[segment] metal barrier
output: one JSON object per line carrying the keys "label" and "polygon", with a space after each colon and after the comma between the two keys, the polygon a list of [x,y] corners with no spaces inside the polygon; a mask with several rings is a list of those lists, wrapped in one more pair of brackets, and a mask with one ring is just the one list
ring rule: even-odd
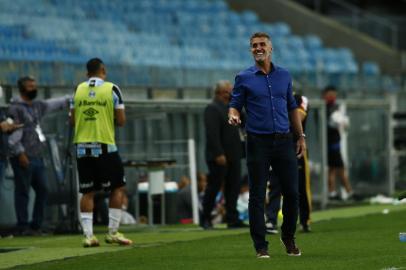
{"label": "metal barrier", "polygon": [[[193,178],[193,173],[190,172],[187,139],[194,139],[195,143],[196,165],[196,171],[207,172],[205,160],[205,139],[203,119],[203,110],[210,101],[207,97],[207,89],[190,91],[190,96],[196,98],[170,98],[165,91],[153,90],[156,99],[148,99],[148,90],[138,91],[134,88],[125,87],[124,97],[129,97],[126,101],[127,123],[124,128],[119,128],[117,134],[117,141],[121,155],[126,159],[175,158],[177,162],[175,166],[166,169],[167,176],[176,182],[183,174]],[[351,123],[348,133],[348,165],[350,180],[356,192],[367,195],[379,193],[392,194],[394,189],[393,160],[391,153],[392,136],[391,131],[391,113],[392,104],[387,98],[379,99],[367,99],[345,100],[341,101],[347,108]],[[307,137],[311,166],[311,177],[314,202],[318,203],[323,208],[327,206],[327,185],[326,116],[324,103],[320,100],[310,98],[310,109],[307,124]],[[56,143],[63,149],[68,132],[67,123],[67,111],[47,116],[43,122],[43,129],[46,134],[55,134]],[[71,93],[71,88],[55,88],[48,91],[50,97]],[[12,208],[12,192],[8,191],[7,195],[1,198],[1,207]],[[136,179],[139,175],[128,172],[128,178]],[[139,99],[143,92],[147,93],[145,98]],[[244,163],[243,168],[243,176],[247,171]],[[49,172],[50,178],[54,177],[53,172]]]}

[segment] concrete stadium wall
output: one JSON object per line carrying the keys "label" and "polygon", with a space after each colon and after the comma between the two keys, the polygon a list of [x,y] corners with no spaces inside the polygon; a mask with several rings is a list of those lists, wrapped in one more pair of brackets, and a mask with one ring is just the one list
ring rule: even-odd
{"label": "concrete stadium wall", "polygon": [[250,10],[256,12],[262,21],[269,22],[283,21],[289,24],[295,34],[303,35],[313,33],[321,37],[325,45],[336,47],[350,47],[354,53],[357,60],[360,61],[372,60],[378,62],[384,73],[395,74],[400,74],[402,66],[401,63],[401,53],[391,48],[385,44],[357,31],[351,29],[333,20],[318,14],[292,1],[285,0],[252,1],[240,0],[227,0],[230,7],[237,11]]}

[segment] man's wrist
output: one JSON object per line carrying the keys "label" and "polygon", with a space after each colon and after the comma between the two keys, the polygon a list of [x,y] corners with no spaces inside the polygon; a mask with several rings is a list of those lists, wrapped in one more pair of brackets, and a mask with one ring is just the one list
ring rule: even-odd
{"label": "man's wrist", "polygon": [[306,138],[306,134],[305,133],[301,133],[297,135],[298,140],[299,139],[301,138],[305,139]]}

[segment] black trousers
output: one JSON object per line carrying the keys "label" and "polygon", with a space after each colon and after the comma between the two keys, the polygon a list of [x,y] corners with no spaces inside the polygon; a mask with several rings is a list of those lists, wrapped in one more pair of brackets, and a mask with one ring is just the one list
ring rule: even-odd
{"label": "black trousers", "polygon": [[266,234],[264,214],[266,189],[268,180],[270,176],[269,168],[272,166],[273,173],[275,174],[281,188],[281,192],[284,197],[283,209],[282,209],[284,217],[281,229],[283,238],[293,238],[296,230],[296,225],[298,213],[298,202],[299,198],[298,191],[298,179],[297,160],[294,148],[292,138],[280,138],[276,139],[271,136],[248,134],[247,139],[247,163],[249,178],[249,211],[250,233],[256,250],[268,248],[268,243],[265,238]]}
{"label": "black trousers", "polygon": [[[310,215],[312,207],[311,202],[310,177],[310,173],[309,168],[308,161],[307,157],[303,157],[298,160],[298,169],[299,191],[299,221],[301,225],[309,225],[310,221]],[[277,216],[280,209],[281,197],[281,192],[279,182],[271,172],[270,186],[270,190],[268,194],[269,202],[266,207],[266,213],[268,221],[272,223],[273,225],[277,225]]]}
{"label": "black trousers", "polygon": [[207,161],[209,171],[206,189],[203,200],[203,219],[207,220],[211,220],[211,213],[215,205],[216,197],[224,182],[224,190],[226,213],[226,221],[229,225],[239,221],[238,212],[236,207],[241,185],[241,164],[240,160],[232,161],[228,160],[226,166],[217,165],[214,161]]}

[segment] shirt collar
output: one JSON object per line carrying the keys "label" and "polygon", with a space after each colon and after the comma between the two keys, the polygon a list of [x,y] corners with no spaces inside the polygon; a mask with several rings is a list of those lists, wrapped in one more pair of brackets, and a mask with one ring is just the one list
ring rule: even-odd
{"label": "shirt collar", "polygon": [[25,104],[29,105],[29,103],[23,99],[22,98],[21,96],[15,96],[17,97],[13,97],[10,101],[12,103],[18,103]]}
{"label": "shirt collar", "polygon": [[[261,73],[259,74],[263,74],[262,70],[257,67],[259,66],[255,65],[254,64],[253,69],[254,73],[256,74]],[[278,66],[276,65],[272,62],[271,63],[271,69],[270,73],[272,73],[278,69]]]}
{"label": "shirt collar", "polygon": [[98,77],[92,77],[88,79],[87,83],[90,85],[99,86],[103,84],[104,82],[104,80]]}

